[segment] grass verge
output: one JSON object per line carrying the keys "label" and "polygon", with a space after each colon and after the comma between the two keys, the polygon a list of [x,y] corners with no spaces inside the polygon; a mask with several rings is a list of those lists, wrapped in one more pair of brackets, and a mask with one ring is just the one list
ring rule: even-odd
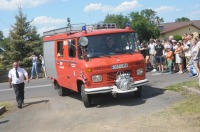
{"label": "grass verge", "polygon": [[[4,102],[0,102],[0,106],[5,106],[6,110],[6,112],[8,112],[12,111],[13,107],[14,107],[13,104],[14,103]],[[1,115],[0,114],[0,118],[2,118],[4,113]]]}
{"label": "grass verge", "polygon": [[179,92],[184,96],[184,99],[177,103],[172,106],[172,111],[181,116],[184,120],[188,120],[188,122],[189,122],[196,127],[200,127],[200,94],[196,94],[192,92],[189,92],[182,87],[194,88],[200,90],[199,83],[196,79],[195,81],[182,82],[182,83],[177,84],[166,87],[167,90]]}
{"label": "grass verge", "polygon": [[200,87],[198,83],[200,83],[196,80],[194,81],[190,81],[184,82],[177,84],[166,87],[167,90],[178,92],[184,91],[183,87],[185,86],[188,87],[192,87],[197,89],[200,90]]}

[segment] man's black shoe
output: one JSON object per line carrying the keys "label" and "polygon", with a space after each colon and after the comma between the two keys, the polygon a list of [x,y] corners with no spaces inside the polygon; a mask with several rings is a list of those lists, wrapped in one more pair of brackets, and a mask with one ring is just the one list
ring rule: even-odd
{"label": "man's black shoe", "polygon": [[22,104],[18,104],[18,108],[21,109],[22,108]]}

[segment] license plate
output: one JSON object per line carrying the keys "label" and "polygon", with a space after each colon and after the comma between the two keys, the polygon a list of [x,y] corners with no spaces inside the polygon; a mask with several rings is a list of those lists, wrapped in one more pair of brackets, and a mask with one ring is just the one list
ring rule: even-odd
{"label": "license plate", "polygon": [[115,69],[127,68],[128,66],[127,62],[126,64],[113,65],[112,67],[113,71]]}

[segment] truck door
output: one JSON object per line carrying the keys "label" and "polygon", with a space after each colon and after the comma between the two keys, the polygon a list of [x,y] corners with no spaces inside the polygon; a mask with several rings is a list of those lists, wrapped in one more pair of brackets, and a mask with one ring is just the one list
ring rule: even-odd
{"label": "truck door", "polygon": [[77,89],[76,79],[77,75],[77,69],[78,71],[77,64],[77,49],[76,51],[77,47],[76,49],[77,45],[77,39],[75,38],[71,39],[68,39],[68,64],[67,73],[67,77],[69,84],[68,84],[70,89],[75,90]]}
{"label": "truck door", "polygon": [[61,41],[56,41],[56,65],[58,77],[58,82],[60,86],[66,87],[67,82],[66,81],[66,76],[68,71],[66,70],[67,68],[65,62],[66,64],[66,59],[65,59],[67,55],[66,50],[66,39],[65,41],[63,40],[59,40]]}

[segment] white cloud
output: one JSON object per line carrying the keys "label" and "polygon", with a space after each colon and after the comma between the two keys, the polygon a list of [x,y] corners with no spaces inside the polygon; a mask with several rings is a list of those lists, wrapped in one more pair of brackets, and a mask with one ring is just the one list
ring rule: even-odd
{"label": "white cloud", "polygon": [[27,7],[29,8],[38,6],[49,1],[50,0],[0,0],[0,9],[5,10],[15,10],[19,7],[21,6],[23,9],[23,7]]}
{"label": "white cloud", "polygon": [[194,20],[199,20],[200,18],[200,10],[197,10],[192,12],[188,14],[187,15],[187,16]]}
{"label": "white cloud", "polygon": [[2,30],[4,37],[8,37],[9,35],[9,33],[10,29],[6,28]]}
{"label": "white cloud", "polygon": [[44,32],[52,30],[57,28],[59,27],[50,26],[52,27],[47,27],[37,28],[38,35],[39,33],[42,37]]}
{"label": "white cloud", "polygon": [[119,13],[128,11],[133,10],[137,7],[140,6],[138,2],[138,0],[133,0],[131,1],[126,1],[115,7],[114,6],[104,5],[101,3],[90,3],[90,4],[85,6],[84,11],[87,12],[97,11],[101,11],[105,13]]}
{"label": "white cloud", "polygon": [[175,8],[177,7],[169,6],[160,6],[160,7],[155,9],[155,11],[159,13],[168,12],[175,11],[179,11],[180,9]]}
{"label": "white cloud", "polygon": [[32,23],[33,25],[42,24],[62,24],[67,23],[67,20],[63,19],[55,19],[51,17],[44,16],[41,16],[34,18]]}

